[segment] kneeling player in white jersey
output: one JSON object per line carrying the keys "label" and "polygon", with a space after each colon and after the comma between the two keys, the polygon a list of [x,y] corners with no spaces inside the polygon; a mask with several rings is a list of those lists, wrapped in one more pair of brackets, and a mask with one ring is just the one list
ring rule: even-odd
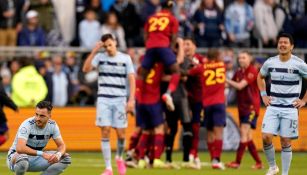
{"label": "kneeling player in white jersey", "polygon": [[[264,64],[261,69],[257,79],[258,86],[261,92],[262,99],[267,108],[262,125],[262,129],[263,149],[270,167],[266,175],[273,175],[278,174],[279,170],[276,164],[274,147],[272,143],[272,139],[274,135],[279,135],[281,143],[282,149],[281,155],[282,159],[282,175],[288,175],[290,167],[292,156],[291,139],[298,139],[298,109],[306,105],[307,99],[307,92],[302,99],[299,99],[302,85],[302,77],[307,79],[307,65],[303,60],[291,54],[294,46],[292,36],[288,34],[281,34],[278,38],[278,47],[279,55],[269,58]],[[267,96],[264,78],[268,76],[272,77],[271,78],[270,96]]]}
{"label": "kneeling player in white jersey", "polygon": [[[14,172],[17,175],[23,175],[27,172],[43,172],[42,175],[57,175],[62,173],[68,166],[72,162],[70,157],[66,152],[66,147],[64,142],[61,136],[59,128],[55,121],[50,119],[52,107],[51,102],[45,101],[41,101],[36,105],[36,109],[35,116],[27,119],[20,126],[17,133],[13,144],[8,152],[7,160],[7,164],[10,170]],[[48,142],[51,137],[54,140],[57,146],[57,151],[43,151]]]}

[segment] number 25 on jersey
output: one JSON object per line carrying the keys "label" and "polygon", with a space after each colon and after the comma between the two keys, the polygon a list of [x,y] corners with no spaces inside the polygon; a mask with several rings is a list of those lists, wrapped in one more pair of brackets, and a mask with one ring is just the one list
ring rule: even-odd
{"label": "number 25 on jersey", "polygon": [[225,68],[218,68],[214,70],[205,70],[204,74],[205,78],[205,83],[207,86],[223,83],[225,82]]}
{"label": "number 25 on jersey", "polygon": [[170,21],[169,22],[169,18],[165,17],[151,17],[149,20],[149,31],[147,32],[161,31],[165,30],[168,25]]}

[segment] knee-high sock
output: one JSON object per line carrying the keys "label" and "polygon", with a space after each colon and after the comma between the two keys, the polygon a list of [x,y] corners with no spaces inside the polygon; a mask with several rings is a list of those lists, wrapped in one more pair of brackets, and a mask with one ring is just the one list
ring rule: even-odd
{"label": "knee-high sock", "polygon": [[191,123],[183,123],[183,130],[184,128],[183,137],[183,150],[184,152],[183,157],[183,161],[185,162],[189,161],[189,154],[191,149],[192,143],[191,145],[192,141],[193,134],[192,131],[192,127]]}
{"label": "knee-high sock", "polygon": [[224,140],[217,140],[217,138],[214,142],[214,148],[213,155],[213,159],[215,159],[219,161],[220,161],[222,151],[223,141]]}
{"label": "knee-high sock", "polygon": [[21,160],[19,161],[17,160],[14,166],[14,170],[16,174],[17,175],[24,175],[27,171],[29,167],[29,163],[27,159],[23,159],[25,160]]}
{"label": "knee-high sock", "polygon": [[164,134],[155,134],[154,139],[154,150],[153,148],[154,154],[154,158],[156,159],[160,159],[161,156],[164,150]]}
{"label": "knee-high sock", "polygon": [[291,145],[287,147],[282,147],[281,158],[282,156],[282,175],[288,175],[289,170],[290,168],[292,157],[292,150]]}
{"label": "knee-high sock", "polygon": [[210,156],[210,160],[213,160],[213,153],[215,148],[214,147],[214,142],[208,142],[207,140],[207,145]]}
{"label": "knee-high sock", "polygon": [[261,163],[261,160],[258,153],[255,145],[253,141],[251,140],[247,143],[248,145],[248,149],[250,153],[256,162],[257,163]]}
{"label": "knee-high sock", "polygon": [[180,74],[179,73],[176,73],[172,74],[168,87],[167,92],[170,93],[174,92],[177,88],[180,78]]}
{"label": "knee-high sock", "polygon": [[198,150],[199,138],[199,134],[200,124],[198,123],[193,123],[192,126],[193,136],[192,140],[192,144],[191,148],[190,153],[191,154],[195,157],[198,157]]}
{"label": "knee-high sock", "polygon": [[111,153],[110,142],[108,138],[103,138],[101,141],[102,156],[103,156],[105,163],[105,167],[108,169],[112,169],[111,160]]}
{"label": "knee-high sock", "polygon": [[145,133],[142,133],[142,134],[136,148],[138,154],[138,158],[140,159],[144,159],[148,144],[149,140],[149,134]]}
{"label": "knee-high sock", "polygon": [[237,150],[236,158],[236,162],[240,164],[246,148],[247,144],[247,142],[240,142],[239,146]]}
{"label": "knee-high sock", "polygon": [[128,150],[130,150],[135,149],[138,143],[140,136],[140,134],[135,132],[134,132],[130,138],[130,140]]}
{"label": "knee-high sock", "polygon": [[118,139],[117,142],[117,148],[116,157],[118,158],[122,158],[123,153],[125,148],[125,139]]}
{"label": "knee-high sock", "polygon": [[60,162],[53,164],[48,167],[42,174],[43,175],[58,175],[62,173],[68,166],[68,164],[64,164]]}
{"label": "knee-high sock", "polygon": [[268,145],[264,145],[263,148],[265,155],[270,167],[274,167],[276,166],[275,155],[275,150],[273,145],[272,143]]}

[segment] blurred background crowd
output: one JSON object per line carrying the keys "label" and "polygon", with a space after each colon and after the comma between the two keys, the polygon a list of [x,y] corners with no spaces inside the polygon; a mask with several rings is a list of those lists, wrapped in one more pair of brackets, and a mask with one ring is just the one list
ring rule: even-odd
{"label": "blurred background crowd", "polygon": [[[119,49],[131,55],[136,68],[138,65],[138,58],[144,52],[132,48],[144,47],[143,28],[146,19],[160,8],[160,0],[0,0],[0,46],[42,46],[61,47],[76,46],[90,51],[103,33],[111,33],[116,37]],[[307,48],[307,0],[175,0],[176,4],[172,10],[180,24],[179,37],[194,37],[198,48],[223,47],[223,58],[227,66],[227,77],[232,78],[236,64],[236,57],[233,48],[243,47],[248,48],[275,48],[277,35],[282,32],[290,33],[295,37],[295,48]],[[97,73],[93,71],[84,75],[80,70],[86,54],[71,51],[54,54],[48,51],[39,51],[32,57],[22,57],[0,58],[2,82],[6,91],[19,106],[30,106],[36,103],[39,98],[45,98],[52,101],[55,106],[78,105],[91,105],[95,103]],[[234,101],[235,95],[231,89],[227,89],[228,100],[230,104]],[[256,64],[261,65],[264,60],[256,58]],[[31,92],[35,92],[35,98],[28,98]]]}

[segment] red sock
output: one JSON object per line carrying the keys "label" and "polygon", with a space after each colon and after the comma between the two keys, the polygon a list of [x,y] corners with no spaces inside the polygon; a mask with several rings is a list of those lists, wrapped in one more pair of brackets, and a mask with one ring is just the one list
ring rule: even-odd
{"label": "red sock", "polygon": [[168,92],[172,93],[173,92],[175,91],[178,85],[180,79],[180,75],[179,73],[175,73],[173,74],[172,74],[168,87]]}
{"label": "red sock", "polygon": [[248,149],[250,153],[254,159],[257,163],[261,163],[261,161],[255,146],[254,142],[251,140],[247,143],[248,145]]}
{"label": "red sock", "polygon": [[145,155],[149,140],[149,134],[145,134],[143,132],[138,143],[136,147],[137,153],[138,151],[138,157],[139,159],[143,159]]}
{"label": "red sock", "polygon": [[137,145],[140,138],[140,134],[136,132],[134,132],[130,138],[130,141],[128,149],[129,150],[135,149]]}
{"label": "red sock", "polygon": [[155,157],[153,156],[155,156],[154,154],[155,150],[154,152],[155,147],[154,144],[155,139],[154,141],[155,137],[155,135],[153,134],[151,134],[149,140],[148,148],[146,149],[148,149],[147,153],[149,157],[150,161],[153,161]]}
{"label": "red sock", "polygon": [[156,159],[160,159],[161,156],[164,150],[164,135],[162,134],[155,134],[154,139],[154,150],[153,148],[154,154],[154,158]]}
{"label": "red sock", "polygon": [[7,138],[4,136],[0,135],[0,146],[6,142]]}
{"label": "red sock", "polygon": [[214,147],[214,142],[207,142],[208,150],[210,154],[210,160],[213,160],[213,153],[215,148]]}
{"label": "red sock", "polygon": [[190,153],[191,154],[195,157],[198,157],[198,152],[199,136],[199,132],[200,124],[198,123],[193,123],[192,126],[193,137],[192,140],[192,144],[191,148]]}
{"label": "red sock", "polygon": [[246,148],[247,144],[247,142],[240,142],[240,144],[237,150],[236,159],[236,163],[239,163],[240,164]]}
{"label": "red sock", "polygon": [[223,141],[221,140],[215,140],[214,143],[214,148],[215,148],[213,152],[213,158],[219,160],[220,160],[221,155],[222,151]]}

